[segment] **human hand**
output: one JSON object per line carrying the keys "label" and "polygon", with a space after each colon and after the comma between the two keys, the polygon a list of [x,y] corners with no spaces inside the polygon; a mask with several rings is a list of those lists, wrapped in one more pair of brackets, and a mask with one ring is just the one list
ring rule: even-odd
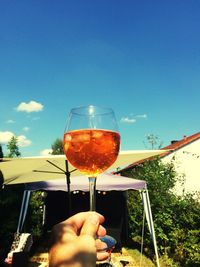
{"label": "human hand", "polygon": [[104,217],[100,214],[96,212],[81,212],[54,226],[52,230],[52,245],[49,252],[49,267],[92,267],[96,265],[96,260],[100,261],[108,258],[110,254],[104,250],[108,246],[104,243],[95,237],[100,236],[104,236],[106,232],[105,228],[101,225],[104,221]]}

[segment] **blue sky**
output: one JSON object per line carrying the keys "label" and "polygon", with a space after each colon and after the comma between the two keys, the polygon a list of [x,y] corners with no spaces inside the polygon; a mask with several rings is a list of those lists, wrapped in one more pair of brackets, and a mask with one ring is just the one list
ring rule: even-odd
{"label": "blue sky", "polygon": [[147,135],[152,134],[158,137],[164,146],[169,144],[171,140],[180,139],[185,135],[191,135],[199,131],[200,114],[199,110],[200,92],[200,0],[170,0],[166,1],[132,0],[75,0],[71,1],[65,0],[21,0],[17,1],[4,0],[0,2],[0,131],[0,139],[5,155],[7,142],[13,134],[18,138],[20,149],[22,156],[32,156],[41,155],[44,151],[49,149],[56,138],[62,138],[68,113],[72,107],[90,104],[113,107],[118,121],[121,137],[121,150],[147,149],[144,144]]}

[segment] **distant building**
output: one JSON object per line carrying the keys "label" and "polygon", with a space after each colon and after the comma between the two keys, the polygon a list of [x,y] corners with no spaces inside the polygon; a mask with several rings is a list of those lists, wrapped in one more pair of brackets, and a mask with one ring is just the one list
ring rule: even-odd
{"label": "distant building", "polygon": [[[176,171],[180,176],[184,177],[184,185],[177,184],[175,189],[177,194],[181,195],[184,193],[189,193],[200,192],[200,132],[197,133],[190,136],[183,136],[183,139],[179,140],[175,140],[171,141],[171,144],[161,149],[165,150],[169,150],[169,151],[160,155],[162,161],[165,163],[173,161]],[[128,170],[141,163],[145,160],[141,160],[130,165],[122,170]]]}
{"label": "distant building", "polygon": [[200,132],[197,133],[190,136],[185,136],[180,140],[175,140],[171,142],[171,144],[161,149],[170,149],[171,151],[161,156],[163,162],[170,162],[173,158],[174,165],[176,170],[179,175],[183,175],[185,182],[182,187],[179,183],[176,187],[177,194],[182,194],[183,192],[188,193],[192,193],[200,191]]}

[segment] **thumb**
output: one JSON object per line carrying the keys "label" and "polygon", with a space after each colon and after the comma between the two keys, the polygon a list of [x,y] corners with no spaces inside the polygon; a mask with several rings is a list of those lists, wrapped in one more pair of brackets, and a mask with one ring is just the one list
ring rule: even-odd
{"label": "thumb", "polygon": [[89,235],[95,238],[96,238],[97,232],[99,225],[99,216],[95,213],[91,213],[85,221],[82,227],[80,235]]}

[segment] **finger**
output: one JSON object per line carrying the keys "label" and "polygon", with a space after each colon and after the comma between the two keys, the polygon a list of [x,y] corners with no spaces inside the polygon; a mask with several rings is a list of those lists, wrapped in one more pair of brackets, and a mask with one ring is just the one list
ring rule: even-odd
{"label": "finger", "polygon": [[91,214],[96,214],[98,216],[99,220],[99,224],[102,224],[104,221],[104,216],[103,216],[100,214],[96,212],[89,211],[87,212],[81,212],[76,214],[65,221],[66,222],[72,226],[73,226],[76,233],[80,232],[79,231],[82,227],[84,223],[88,218]]}
{"label": "finger", "polygon": [[101,225],[99,225],[99,227],[97,231],[97,236],[101,237],[106,235],[106,229]]}
{"label": "finger", "polygon": [[[80,230],[85,221],[91,216],[89,215],[96,214],[93,216],[97,216],[96,221],[97,217],[100,224],[104,222],[104,217],[100,214],[96,212],[80,212],[64,221],[54,226],[52,230],[52,235],[51,244],[55,243],[56,242],[65,242],[70,240],[76,237],[76,236],[80,234]],[[97,227],[97,228],[93,226],[91,229],[90,226],[88,231],[92,231],[91,235],[94,236],[94,232],[96,231],[99,236],[103,236],[107,233],[106,232],[105,228],[101,226]],[[93,221],[93,225],[94,224],[98,223]]]}
{"label": "finger", "polygon": [[110,257],[110,253],[106,251],[102,251],[104,252],[97,252],[97,261],[103,261],[109,258]]}
{"label": "finger", "polygon": [[81,230],[80,235],[88,235],[93,237],[96,238],[97,232],[99,227],[99,223],[100,223],[99,217],[97,213],[90,213],[88,217],[86,219],[83,225]]}
{"label": "finger", "polygon": [[111,254],[111,252],[107,250],[108,248],[106,243],[101,241],[102,240],[98,239],[96,241],[97,256],[97,260],[100,261],[106,260]]}
{"label": "finger", "polygon": [[96,248],[98,252],[102,251],[106,251],[108,247],[106,243],[101,241],[100,239],[96,239]]}

